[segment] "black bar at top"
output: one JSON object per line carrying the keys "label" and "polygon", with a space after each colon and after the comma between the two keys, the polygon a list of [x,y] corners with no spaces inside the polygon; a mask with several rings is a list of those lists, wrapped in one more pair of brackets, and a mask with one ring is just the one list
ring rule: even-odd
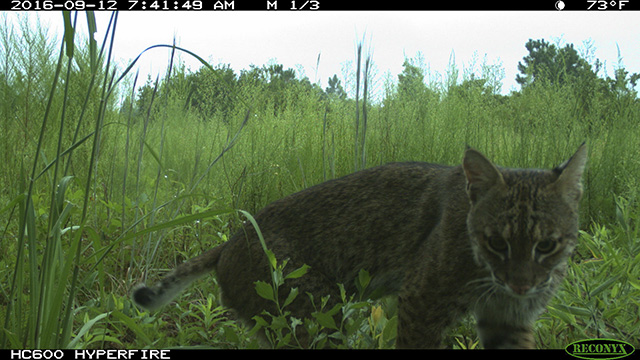
{"label": "black bar at top", "polygon": [[640,10],[640,2],[636,0],[559,0],[499,1],[417,0],[378,0],[372,1],[354,0],[10,0],[2,1],[1,10],[16,11],[31,11],[38,10],[42,11],[75,10],[82,11],[87,10],[106,11],[111,10],[160,12],[167,11],[304,11],[480,11],[505,11],[505,16],[509,16],[507,11],[571,11],[612,12]]}

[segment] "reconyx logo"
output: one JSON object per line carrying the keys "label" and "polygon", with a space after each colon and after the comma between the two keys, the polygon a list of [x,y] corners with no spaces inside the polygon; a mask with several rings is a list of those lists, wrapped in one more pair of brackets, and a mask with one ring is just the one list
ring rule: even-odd
{"label": "reconyx logo", "polygon": [[609,339],[591,339],[585,340],[577,341],[568,345],[565,349],[568,354],[577,358],[593,360],[614,359],[622,358],[630,355],[634,352],[635,348],[630,344],[622,341]]}

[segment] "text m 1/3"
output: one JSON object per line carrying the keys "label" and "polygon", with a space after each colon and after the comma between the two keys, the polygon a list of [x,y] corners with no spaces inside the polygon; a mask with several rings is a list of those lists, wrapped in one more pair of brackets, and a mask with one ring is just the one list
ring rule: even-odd
{"label": "text m 1/3", "polygon": [[[286,2],[289,7],[285,10],[320,10],[320,0],[291,0]],[[278,4],[278,0],[267,0],[267,5],[266,10],[279,10]]]}

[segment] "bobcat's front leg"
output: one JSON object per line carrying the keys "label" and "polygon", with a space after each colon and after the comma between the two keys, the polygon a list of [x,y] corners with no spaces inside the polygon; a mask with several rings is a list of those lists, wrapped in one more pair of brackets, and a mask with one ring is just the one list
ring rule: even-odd
{"label": "bobcat's front leg", "polygon": [[398,306],[398,333],[396,343],[396,348],[417,348],[428,349],[441,348],[443,334],[458,317],[459,310],[454,302],[450,302],[440,294],[433,293],[429,291],[417,291],[413,292],[403,292],[399,295]]}
{"label": "bobcat's front leg", "polygon": [[477,330],[482,346],[487,349],[532,349],[536,348],[533,325],[538,315],[544,308],[543,303],[535,302],[533,306],[527,299],[516,299],[506,295],[494,294],[493,301],[484,303],[484,306],[478,306],[475,310],[475,314],[477,325]]}
{"label": "bobcat's front leg", "polygon": [[485,319],[479,318],[477,324],[478,334],[482,344],[485,349],[535,349],[536,347],[533,330],[533,326],[529,324],[511,324],[499,323],[489,319]]}

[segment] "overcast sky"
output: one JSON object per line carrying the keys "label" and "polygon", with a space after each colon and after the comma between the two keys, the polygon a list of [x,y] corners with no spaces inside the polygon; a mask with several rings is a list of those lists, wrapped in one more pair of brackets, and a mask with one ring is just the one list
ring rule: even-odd
{"label": "overcast sky", "polygon": [[[269,12],[265,11],[219,12],[123,12],[119,14],[116,36],[115,55],[124,61],[135,58],[145,48],[157,44],[171,44],[175,37],[178,45],[196,53],[213,64],[229,64],[237,72],[252,64],[260,66],[273,62],[301,70],[312,81],[326,87],[328,78],[335,74],[342,78],[344,63],[354,61],[356,44],[365,38],[365,47],[370,48],[380,79],[388,72],[396,80],[405,58],[414,58],[420,52],[433,75],[444,74],[453,52],[458,69],[470,68],[476,54],[479,63],[499,64],[504,70],[503,93],[519,89],[515,82],[518,62],[526,55],[525,43],[530,39],[544,39],[551,42],[561,39],[562,44],[573,43],[579,51],[584,50],[586,42],[590,42],[595,51],[592,55],[608,64],[607,71],[611,77],[618,62],[618,48],[624,67],[631,73],[640,72],[640,14],[636,12],[590,12],[584,11],[502,12],[384,11]],[[140,68],[142,74],[163,72],[167,65],[168,50],[157,49],[144,55]],[[98,32],[97,37],[101,42],[111,12],[97,12]],[[59,12],[40,12],[42,20],[54,25],[63,23]],[[184,54],[181,59],[194,71],[200,66]],[[81,31],[86,31],[86,22],[83,17]],[[319,54],[320,62],[316,69]]]}

